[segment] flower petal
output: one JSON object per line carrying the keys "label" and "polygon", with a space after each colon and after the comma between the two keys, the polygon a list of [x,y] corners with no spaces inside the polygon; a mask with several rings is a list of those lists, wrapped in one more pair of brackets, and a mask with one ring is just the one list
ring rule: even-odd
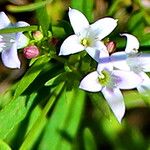
{"label": "flower petal", "polygon": [[107,51],[107,49],[105,45],[102,43],[104,42],[98,41],[92,46],[94,47],[88,47],[85,49],[90,56],[95,60],[98,62],[100,62],[100,58],[102,54],[102,56],[105,55],[106,55]]}
{"label": "flower petal", "polygon": [[144,94],[144,96],[150,96],[150,79],[148,75],[146,73],[142,72],[139,74],[143,80],[143,81],[138,87],[137,85],[137,90],[142,94]]}
{"label": "flower petal", "polygon": [[137,53],[139,48],[139,43],[138,39],[134,36],[130,34],[121,34],[121,36],[126,36],[127,38],[127,42],[125,50],[126,53]]}
{"label": "flower petal", "polygon": [[6,28],[7,27],[11,24],[9,19],[5,13],[4,12],[0,12],[0,29]]}
{"label": "flower petal", "polygon": [[100,52],[100,59],[97,67],[97,71],[100,73],[102,70],[106,70],[111,71],[113,70],[113,66],[111,62],[110,63],[110,59],[109,54],[107,50],[104,50]]}
{"label": "flower petal", "polygon": [[110,89],[105,87],[105,88],[102,89],[102,92],[104,96],[112,110],[116,117],[119,122],[120,124],[121,122],[121,121],[125,113],[125,106],[122,93],[121,92],[118,88],[116,88]]}
{"label": "flower petal", "polygon": [[117,88],[118,87],[121,89],[131,89],[135,88],[142,83],[143,80],[142,79],[140,76],[133,72],[129,71],[114,70],[113,73],[114,77],[115,76]]}
{"label": "flower petal", "polygon": [[27,45],[29,41],[29,40],[25,35],[20,32],[18,33],[16,33],[16,38],[17,42],[16,40],[17,48],[18,49],[22,48],[26,46],[27,46]]}
{"label": "flower petal", "polygon": [[103,18],[97,21],[91,25],[91,27],[94,33],[95,32],[96,32],[98,36],[99,40],[101,40],[108,35],[114,30],[117,25],[117,20],[116,20],[112,18],[106,17],[107,18]]}
{"label": "flower petal", "polygon": [[141,53],[138,58],[139,58],[139,62],[141,63],[141,67],[142,67],[144,72],[150,72],[150,54],[148,53]]}
{"label": "flower petal", "polygon": [[15,26],[18,27],[23,27],[30,26],[28,23],[23,21],[20,21],[16,23]]}
{"label": "flower petal", "polygon": [[69,16],[72,27],[76,35],[77,33],[77,35],[87,28],[89,28],[89,23],[85,16],[79,11],[75,9],[71,9],[70,7],[69,12]]}
{"label": "flower petal", "polygon": [[79,40],[78,37],[79,36],[73,35],[72,35],[67,38],[65,40],[62,44],[61,46],[59,55],[67,55],[76,53],[84,50],[84,46],[81,45]]}
{"label": "flower petal", "polygon": [[124,52],[115,52],[117,53],[113,53],[110,57],[111,61],[112,62],[114,67],[121,70],[130,71],[130,67],[128,65],[126,61],[128,57],[126,53]]}
{"label": "flower petal", "polygon": [[97,72],[98,71],[95,71],[89,74],[80,82],[80,86],[78,87],[80,88],[87,91],[93,92],[97,92],[101,90],[102,88],[102,87],[98,81],[98,76],[99,76]]}
{"label": "flower petal", "polygon": [[3,63],[6,67],[13,68],[20,68],[20,61],[17,54],[17,47],[16,43],[13,43],[11,48],[6,50],[4,50],[2,51],[2,55],[1,55]]}

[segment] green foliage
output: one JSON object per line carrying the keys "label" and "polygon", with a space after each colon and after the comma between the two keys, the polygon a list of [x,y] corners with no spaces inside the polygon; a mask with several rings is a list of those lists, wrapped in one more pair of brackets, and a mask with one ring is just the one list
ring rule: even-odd
{"label": "green foliage", "polygon": [[43,69],[43,68],[42,66],[46,64],[50,59],[50,57],[46,56],[42,56],[44,57],[39,58],[33,65],[26,73],[19,83],[16,89],[14,94],[14,98],[15,98],[22,94],[33,81],[40,73]]}

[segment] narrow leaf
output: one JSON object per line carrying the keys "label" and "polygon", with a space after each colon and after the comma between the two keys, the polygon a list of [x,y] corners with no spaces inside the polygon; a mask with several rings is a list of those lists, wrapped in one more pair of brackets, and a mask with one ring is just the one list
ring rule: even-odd
{"label": "narrow leaf", "polygon": [[52,2],[54,0],[48,0],[44,1],[36,2],[34,3],[22,6],[18,6],[10,5],[7,6],[7,10],[14,13],[23,12],[33,11],[39,8],[43,7],[47,4]]}
{"label": "narrow leaf", "polygon": [[37,60],[32,66],[26,73],[23,78],[22,78],[18,84],[18,85],[15,92],[14,97],[15,98],[22,94],[34,80],[40,73],[43,69],[43,67],[50,59],[50,58],[44,55],[44,56]]}

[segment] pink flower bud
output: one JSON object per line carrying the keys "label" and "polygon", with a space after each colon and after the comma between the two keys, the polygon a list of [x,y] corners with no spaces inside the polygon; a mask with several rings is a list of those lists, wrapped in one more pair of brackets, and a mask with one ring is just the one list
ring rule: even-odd
{"label": "pink flower bud", "polygon": [[33,36],[36,41],[40,41],[43,37],[43,33],[42,35],[41,31],[35,31],[33,34]]}
{"label": "pink flower bud", "polygon": [[23,49],[23,53],[25,58],[30,59],[37,57],[39,54],[39,50],[35,45],[31,45],[31,46],[26,47]]}
{"label": "pink flower bud", "polygon": [[110,42],[106,43],[107,51],[108,49],[109,54],[111,54],[115,51],[116,47],[116,43],[113,41],[108,41]]}

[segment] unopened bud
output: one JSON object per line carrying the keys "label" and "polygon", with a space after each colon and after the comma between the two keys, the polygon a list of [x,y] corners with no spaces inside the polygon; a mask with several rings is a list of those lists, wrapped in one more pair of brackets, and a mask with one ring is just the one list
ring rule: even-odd
{"label": "unopened bud", "polygon": [[110,42],[106,43],[107,51],[108,49],[109,54],[111,54],[115,51],[116,47],[116,43],[113,41],[108,41]]}
{"label": "unopened bud", "polygon": [[41,31],[35,31],[33,34],[33,36],[36,41],[40,41],[43,37],[43,33],[42,35]]}
{"label": "unopened bud", "polygon": [[26,47],[23,49],[23,53],[25,58],[30,59],[37,57],[39,54],[39,50],[35,45],[31,45],[31,46]]}

